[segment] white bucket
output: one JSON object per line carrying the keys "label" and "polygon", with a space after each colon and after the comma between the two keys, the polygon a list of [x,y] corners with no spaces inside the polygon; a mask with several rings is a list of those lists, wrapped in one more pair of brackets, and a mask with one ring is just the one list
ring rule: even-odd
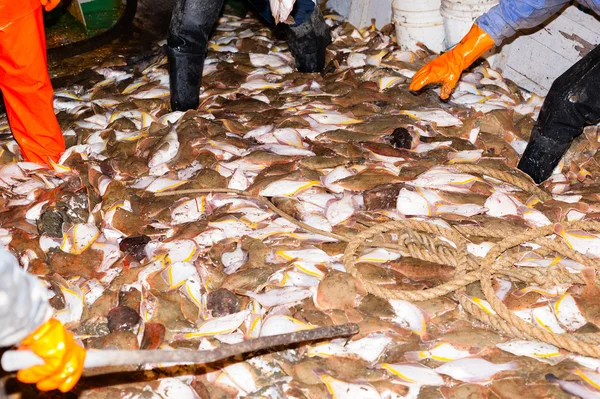
{"label": "white bucket", "polygon": [[443,19],[440,13],[441,0],[393,0],[393,20],[395,25],[398,42],[401,49],[411,51],[417,49],[417,43],[421,42],[431,50],[436,52],[440,52],[444,50],[444,30]]}
{"label": "white bucket", "polygon": [[476,18],[483,14],[499,2],[499,0],[441,0],[441,6],[440,11],[444,21],[445,37],[445,45],[446,49],[452,47],[458,43],[468,32]]}

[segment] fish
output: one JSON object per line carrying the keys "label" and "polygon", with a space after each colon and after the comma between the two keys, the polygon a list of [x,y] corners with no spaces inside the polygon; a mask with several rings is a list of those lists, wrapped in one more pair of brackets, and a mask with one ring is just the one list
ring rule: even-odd
{"label": "fish", "polygon": [[306,181],[283,180],[279,180],[270,184],[263,189],[259,191],[259,195],[267,197],[288,196],[293,196],[304,190],[308,189],[312,187],[320,184],[320,182],[312,180]]}
{"label": "fish", "polygon": [[441,127],[456,126],[462,126],[462,121],[447,112],[440,110],[434,110],[420,111],[412,110],[410,111],[402,110],[401,113],[415,119],[419,120],[423,120],[436,123],[437,126]]}
{"label": "fish", "polygon": [[182,185],[187,183],[187,180],[182,180],[174,179],[163,177],[159,177],[151,182],[151,183],[144,188],[147,191],[154,193],[164,192],[165,191],[174,189]]}
{"label": "fish", "polygon": [[393,375],[399,378],[403,382],[420,385],[436,386],[440,386],[445,384],[443,377],[438,374],[435,369],[432,369],[419,364],[394,364],[382,363],[381,366],[383,368]]}
{"label": "fish", "polygon": [[396,208],[398,212],[406,216],[431,216],[435,214],[435,209],[417,189],[415,191],[402,188],[399,193],[396,204]]}
{"label": "fish", "polygon": [[348,125],[355,124],[363,122],[362,120],[349,117],[341,113],[335,112],[330,112],[326,111],[321,113],[315,114],[309,114],[309,116],[317,122],[326,125]]}
{"label": "fish", "polygon": [[413,304],[407,301],[391,299],[387,302],[391,304],[396,316],[393,320],[396,324],[409,329],[414,333],[422,337],[427,334],[427,324],[428,316],[423,311]]}
{"label": "fish", "polygon": [[381,334],[376,334],[376,335],[360,339],[349,343],[343,346],[337,343],[330,342],[316,345],[309,348],[308,351],[310,357],[318,356],[324,358],[333,356],[348,357],[355,355],[371,363],[377,361],[391,341],[391,339]]}
{"label": "fish", "polygon": [[295,2],[295,0],[269,0],[271,12],[275,20],[275,24],[287,21],[292,10]]}
{"label": "fish", "polygon": [[554,227],[555,234],[559,235],[569,247],[590,256],[596,257],[600,257],[600,237],[580,230],[573,230],[567,231],[561,224],[556,224]]}
{"label": "fish", "polygon": [[480,383],[489,381],[498,373],[505,371],[515,370],[519,366],[517,362],[504,363],[500,364],[495,364],[480,358],[473,357],[454,360],[444,364],[434,369],[437,373],[449,376],[457,380],[470,383]]}
{"label": "fish", "polygon": [[357,263],[363,262],[378,263],[385,263],[397,260],[401,258],[401,254],[382,248],[377,248],[368,250],[361,254],[355,261]]}
{"label": "fish", "polygon": [[337,194],[345,192],[345,188],[338,183],[337,182],[347,177],[354,176],[355,173],[350,169],[346,167],[342,166],[337,166],[320,179],[321,183],[325,187],[330,191]]}
{"label": "fish", "polygon": [[348,398],[348,399],[360,397],[366,399],[380,399],[381,397],[376,389],[369,384],[365,384],[351,383],[336,379],[329,375],[325,374],[320,377],[321,381],[325,384],[329,393],[334,397],[340,399]]}
{"label": "fish", "polygon": [[229,333],[239,328],[247,317],[249,316],[250,312],[249,310],[242,311],[225,316],[208,320],[200,325],[196,331],[185,334],[185,338],[199,338],[207,336],[211,336],[225,334]]}
{"label": "fish", "polygon": [[517,340],[513,340],[505,343],[500,343],[496,345],[500,349],[518,356],[527,356],[551,364],[557,364],[566,358],[566,355],[560,352],[558,348],[552,345],[537,341]]}
{"label": "fish", "polygon": [[283,315],[271,315],[262,322],[260,330],[260,336],[269,336],[300,331],[306,330],[315,328],[314,326],[300,321],[291,317]]}
{"label": "fish", "polygon": [[170,130],[157,145],[155,150],[150,153],[148,160],[148,167],[151,168],[157,167],[158,165],[169,162],[175,158],[179,151],[180,144],[178,140],[177,132],[173,129]]}
{"label": "fish", "polygon": [[552,374],[547,374],[545,377],[547,381],[558,383],[562,390],[568,393],[576,396],[583,399],[593,399],[600,398],[600,392],[590,389],[586,387],[582,384],[577,382],[565,380],[560,380]]}
{"label": "fish", "polygon": [[328,205],[325,211],[325,216],[332,226],[335,226],[347,220],[355,213],[358,206],[355,199],[353,195],[346,192],[341,199],[333,202]]}
{"label": "fish", "polygon": [[256,67],[262,67],[267,66],[274,67],[278,67],[286,65],[286,60],[281,57],[276,53],[272,54],[259,54],[249,53],[251,64]]}
{"label": "fish", "polygon": [[487,214],[494,217],[500,217],[504,216],[511,215],[517,216],[519,207],[523,205],[517,201],[506,194],[500,191],[496,191],[485,202],[484,206],[487,210]]}
{"label": "fish", "polygon": [[273,289],[263,294],[257,294],[248,290],[244,294],[254,299],[262,306],[270,307],[298,302],[313,295],[314,294],[313,290],[293,287],[283,287],[285,288]]}
{"label": "fish", "polygon": [[82,253],[92,245],[97,240],[101,233],[95,225],[91,224],[75,224],[63,235],[63,239],[60,248],[62,251],[78,255]]}
{"label": "fish", "polygon": [[200,196],[192,199],[183,199],[175,203],[171,208],[171,223],[175,225],[198,221],[205,217],[210,212],[210,205],[207,201],[207,196]]}
{"label": "fish", "polygon": [[170,95],[170,92],[168,88],[158,87],[145,91],[142,91],[131,95],[131,98],[138,99],[149,99],[164,98]]}
{"label": "fish", "polygon": [[186,262],[174,262],[169,265],[161,274],[166,283],[169,285],[169,289],[176,289],[184,285],[189,278],[198,277],[197,272],[195,268],[192,263]]}
{"label": "fish", "polygon": [[271,89],[282,87],[282,83],[271,82],[264,80],[253,80],[242,84],[240,87],[251,91]]}
{"label": "fish", "polygon": [[58,286],[64,299],[64,306],[62,309],[54,311],[53,317],[64,324],[80,320],[82,313],[83,315],[85,297],[80,288],[75,284],[65,281]]}
{"label": "fish", "polygon": [[422,188],[436,188],[448,191],[461,192],[465,193],[477,182],[483,181],[478,177],[467,174],[459,173],[454,173],[448,170],[441,168],[434,168],[420,175],[414,180],[406,183],[409,185]]}
{"label": "fish", "polygon": [[248,258],[247,252],[242,249],[241,245],[237,244],[235,250],[231,252],[226,252],[221,256],[221,260],[223,264],[224,268],[224,272],[227,274],[232,274],[245,264]]}
{"label": "fish", "polygon": [[443,342],[436,345],[430,349],[425,351],[413,351],[405,352],[404,356],[409,361],[420,361],[426,359],[432,359],[441,362],[448,362],[454,360],[472,356],[471,352],[467,350],[456,349],[451,343]]}
{"label": "fish", "polygon": [[580,311],[576,301],[571,294],[565,293],[552,305],[557,318],[560,323],[567,331],[572,332],[576,331],[587,323],[586,319]]}

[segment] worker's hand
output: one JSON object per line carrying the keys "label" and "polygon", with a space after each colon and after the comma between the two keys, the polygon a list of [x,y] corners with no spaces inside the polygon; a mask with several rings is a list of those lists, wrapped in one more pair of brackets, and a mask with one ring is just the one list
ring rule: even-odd
{"label": "worker's hand", "polygon": [[46,11],[50,11],[54,9],[60,2],[62,0],[40,0],[41,3],[44,7]]}
{"label": "worker's hand", "polygon": [[18,371],[17,376],[18,380],[25,383],[36,383],[37,388],[42,391],[58,389],[63,392],[69,391],[77,382],[82,374],[85,355],[85,350],[75,342],[73,335],[65,329],[63,325],[56,319],[51,319],[22,341],[20,349],[29,349],[44,360],[45,364]]}
{"label": "worker's hand", "polygon": [[456,85],[461,75],[462,71],[468,67],[483,54],[494,46],[494,40],[483,30],[474,24],[469,32],[454,48],[438,57],[422,68],[415,74],[409,87],[411,90],[416,91],[431,83],[442,83],[442,88],[440,95],[441,99],[447,99]]}

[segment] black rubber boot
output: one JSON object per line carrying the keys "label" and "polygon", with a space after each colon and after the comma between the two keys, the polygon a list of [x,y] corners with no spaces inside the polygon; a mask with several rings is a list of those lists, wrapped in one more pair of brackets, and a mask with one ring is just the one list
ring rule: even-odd
{"label": "black rubber boot", "polygon": [[519,169],[527,174],[538,184],[549,178],[563,156],[570,146],[572,142],[561,143],[546,137],[541,136],[534,139],[530,140],[522,157],[518,165]]}
{"label": "black rubber boot", "polygon": [[562,75],[556,79],[547,95],[531,135],[530,141],[519,163],[518,168],[532,177],[537,184],[549,178],[574,139],[581,134],[585,126],[597,124],[600,120],[600,46],[598,46],[574,65]]}
{"label": "black rubber boot", "polygon": [[169,68],[171,99],[171,106],[173,111],[185,111],[198,108],[199,103],[199,95],[203,66],[206,54],[208,41],[213,28],[218,19],[224,0],[177,0],[172,16],[167,39],[167,52],[169,63]]}
{"label": "black rubber boot", "polygon": [[324,69],[325,63],[326,47],[331,43],[332,39],[328,27],[318,6],[315,6],[310,18],[297,26],[293,26],[285,25],[285,29],[288,45],[295,58],[298,71],[310,73],[320,72]]}
{"label": "black rubber boot", "polygon": [[171,107],[173,111],[186,111],[192,109],[197,109],[199,105],[199,94],[204,60],[206,55],[182,53],[172,48],[167,48],[167,52],[169,63],[170,89],[171,97]]}

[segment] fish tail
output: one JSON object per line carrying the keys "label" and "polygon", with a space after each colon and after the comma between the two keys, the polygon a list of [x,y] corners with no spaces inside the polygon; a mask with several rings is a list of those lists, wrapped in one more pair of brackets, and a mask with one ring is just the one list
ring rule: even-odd
{"label": "fish tail", "polygon": [[589,268],[584,268],[581,272],[581,274],[586,284],[587,285],[593,287],[596,285],[595,280],[596,275],[595,270],[596,269],[592,268],[588,267]]}
{"label": "fish tail", "polygon": [[557,223],[556,222],[553,229],[554,233],[566,239],[566,237],[567,233],[565,229],[561,224]]}
{"label": "fish tail", "polygon": [[514,370],[519,368],[520,366],[518,362],[517,361],[514,361],[504,364],[505,368],[506,366],[505,370]]}
{"label": "fish tail", "polygon": [[405,359],[410,362],[410,361],[414,361],[416,362],[420,361],[424,359],[427,359],[431,357],[431,355],[429,351],[409,351],[404,354]]}

